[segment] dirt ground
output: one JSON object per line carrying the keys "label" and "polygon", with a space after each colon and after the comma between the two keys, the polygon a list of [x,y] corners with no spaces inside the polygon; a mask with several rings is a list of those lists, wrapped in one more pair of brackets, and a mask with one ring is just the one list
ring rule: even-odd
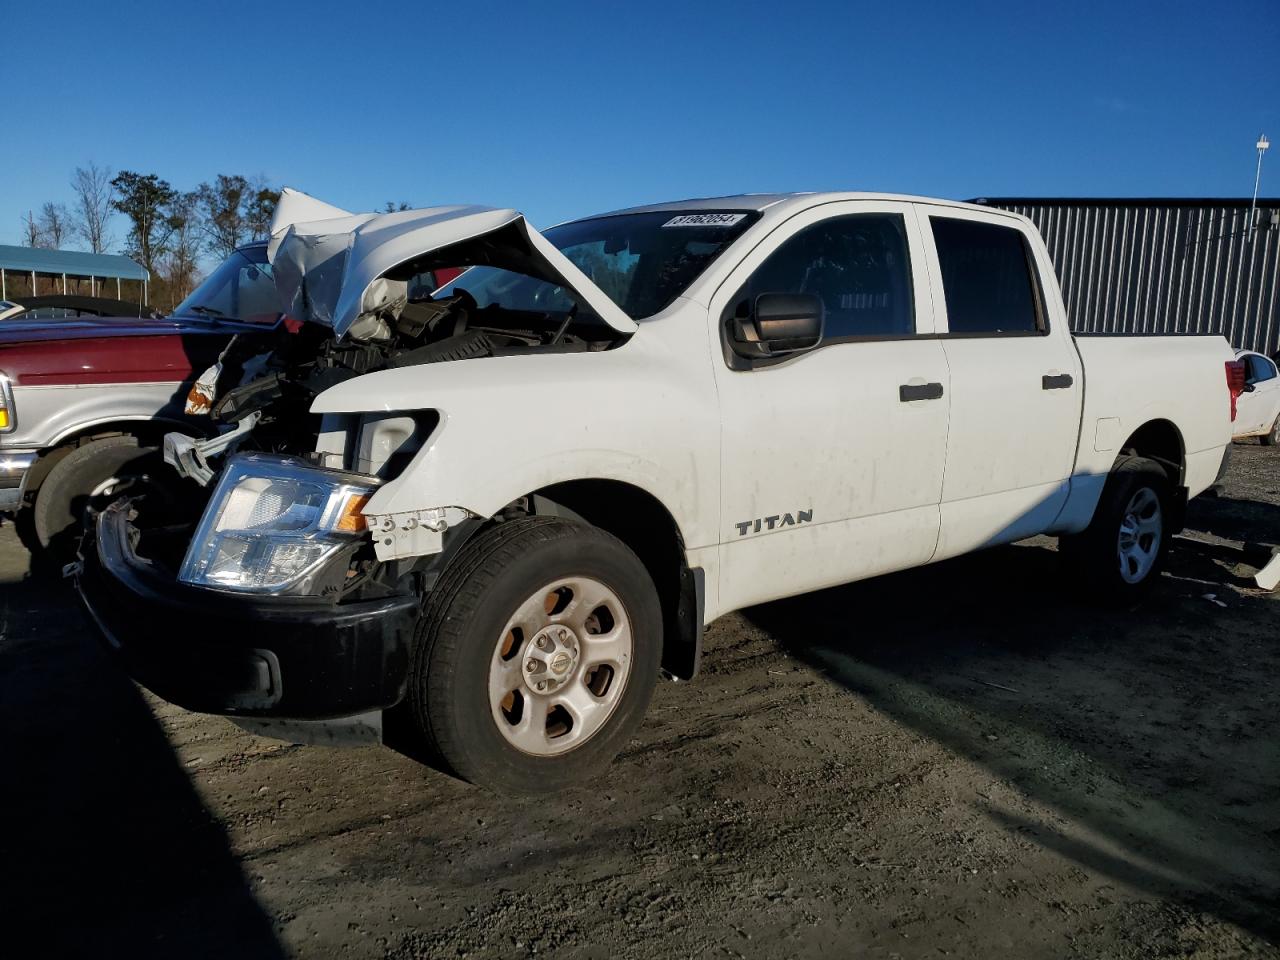
{"label": "dirt ground", "polygon": [[1087,605],[1065,587],[1051,541],[1035,542],[725,616],[708,630],[703,674],[692,684],[662,684],[644,727],[602,781],[552,799],[512,802],[450,780],[389,749],[300,747],[252,737],[223,719],[189,714],[140,691],[104,656],[66,587],[26,578],[27,558],[9,526],[0,532],[0,724],[5,738],[0,790],[0,952],[7,956],[511,958],[806,957],[1280,957],[1280,597],[1254,590],[1241,540],[1280,543],[1280,450],[1238,445],[1224,497],[1194,503],[1187,540],[1178,540],[1166,576],[1143,607],[1115,613]]}

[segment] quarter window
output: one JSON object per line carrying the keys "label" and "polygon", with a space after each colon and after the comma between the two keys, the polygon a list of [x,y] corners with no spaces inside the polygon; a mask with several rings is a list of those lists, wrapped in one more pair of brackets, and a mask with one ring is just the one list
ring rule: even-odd
{"label": "quarter window", "polygon": [[1012,228],[962,219],[931,217],[931,224],[942,276],[950,333],[985,334],[1033,333],[1043,329],[1039,317],[1033,270],[1026,243],[1021,232]]}
{"label": "quarter window", "polygon": [[739,309],[744,310],[762,293],[801,293],[819,296],[824,305],[824,341],[862,337],[911,336],[915,331],[907,241],[902,216],[888,214],[858,214],[826,220],[802,230],[779,247],[750,277],[739,300]]}

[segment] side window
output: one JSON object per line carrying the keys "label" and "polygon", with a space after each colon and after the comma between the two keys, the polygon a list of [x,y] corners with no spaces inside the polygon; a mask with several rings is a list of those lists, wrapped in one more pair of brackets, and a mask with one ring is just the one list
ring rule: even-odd
{"label": "side window", "polygon": [[739,308],[744,310],[761,293],[806,293],[818,296],[824,303],[824,341],[848,337],[915,335],[915,325],[907,241],[902,216],[891,214],[857,214],[824,221],[802,230],[779,247],[751,276],[743,290]]}
{"label": "side window", "polygon": [[1258,355],[1248,355],[1249,365],[1248,382],[1254,384],[1274,379],[1277,375],[1276,367],[1265,357]]}
{"label": "side window", "polygon": [[1030,253],[1021,232],[1013,228],[961,219],[930,217],[931,224],[941,270],[950,332],[968,334],[1033,333],[1044,329],[1041,322]]}

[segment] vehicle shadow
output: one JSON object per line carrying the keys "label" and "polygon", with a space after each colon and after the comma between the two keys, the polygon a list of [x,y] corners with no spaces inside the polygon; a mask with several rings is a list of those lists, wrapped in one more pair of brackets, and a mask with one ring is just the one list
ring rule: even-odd
{"label": "vehicle shadow", "polygon": [[258,904],[220,826],[207,811],[138,690],[109,659],[86,623],[67,607],[75,603],[74,594],[59,583],[28,577],[9,557],[22,557],[13,530],[0,531],[5,558],[0,569],[0,728],[5,736],[4,787],[0,792],[0,863],[4,863],[0,895],[7,919],[0,933],[0,951],[10,956],[244,957],[272,958],[285,956],[266,914]]}
{"label": "vehicle shadow", "polygon": [[1209,531],[1218,536],[1248,543],[1259,543],[1280,545],[1280,505],[1221,496],[1196,498],[1188,505],[1187,524],[1197,529]]}
{"label": "vehicle shadow", "polygon": [[[1003,547],[929,567],[755,607],[745,615],[799,658],[882,712],[990,772],[994,784],[1009,787],[969,798],[993,823],[1104,877],[1218,916],[1264,937],[1280,941],[1280,875],[1274,799],[1280,792],[1280,756],[1275,749],[1279,700],[1272,679],[1280,665],[1275,625],[1280,602],[1230,589],[1247,583],[1190,543],[1176,542],[1165,575],[1147,600],[1130,611],[1091,606],[1070,583],[1049,540],[1034,543]],[[1223,599],[1226,609],[1203,597],[1207,591]]]}

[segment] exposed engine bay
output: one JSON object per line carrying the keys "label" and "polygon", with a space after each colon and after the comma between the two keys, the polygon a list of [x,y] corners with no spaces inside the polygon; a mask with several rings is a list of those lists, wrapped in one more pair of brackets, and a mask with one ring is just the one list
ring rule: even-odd
{"label": "exposed engine bay", "polygon": [[315,323],[283,323],[268,338],[258,334],[233,338],[213,369],[202,377],[188,409],[205,406],[222,433],[208,441],[187,441],[179,435],[166,448],[166,459],[182,474],[207,485],[211,475],[191,462],[207,466],[207,458],[223,452],[234,442],[235,448],[307,456],[315,449],[321,419],[308,413],[314,396],[343,381],[375,371],[450,361],[519,354],[532,351],[579,352],[608,349],[619,339],[615,331],[589,319],[579,320],[576,304],[567,311],[537,312],[511,309],[494,304],[481,308],[464,288],[437,299],[394,298],[365,328],[365,336],[336,339],[331,328]]}
{"label": "exposed engine bay", "polygon": [[[236,336],[190,392],[188,412],[205,412],[212,420],[210,436],[200,440],[178,432],[165,436],[164,460],[177,471],[184,492],[160,504],[136,503],[137,550],[168,569],[177,570],[228,455],[257,452],[290,456],[324,467],[354,470],[386,478],[402,469],[435,425],[434,412],[370,414],[344,432],[340,450],[321,451],[322,418],[309,412],[315,396],[344,381],[377,371],[449,361],[513,355],[537,351],[576,352],[604,350],[618,343],[619,334],[573,304],[566,310],[524,311],[493,304],[481,308],[463,287],[438,298],[393,298],[378,312],[363,319],[360,330],[338,339],[330,327],[317,323],[282,322],[272,332]],[[372,547],[352,545],[353,570],[373,571]],[[363,578],[327,586],[337,596],[364,582]],[[394,565],[379,576],[396,576]]]}
{"label": "exposed engine bay", "polygon": [[[132,501],[127,520],[137,554],[190,584],[220,589],[331,598],[403,588],[406,575],[422,576],[442,553],[444,532],[484,521],[460,506],[430,505],[376,515],[363,510],[381,484],[394,480],[424,446],[440,423],[440,412],[425,405],[391,409],[373,400],[364,413],[312,414],[317,396],[353,378],[403,368],[533,353],[578,353],[609,350],[637,330],[635,320],[593,281],[611,255],[620,259],[628,283],[640,257],[629,254],[629,237],[588,236],[581,239],[583,267],[527,224],[516,211],[476,207],[443,207],[378,215],[354,214],[324,207],[315,220],[274,226],[266,255],[282,318],[272,329],[237,335],[190,389],[187,414],[208,419],[204,437],[169,432],[162,451],[174,489]],[[438,287],[441,270],[455,272],[454,279]]]}

